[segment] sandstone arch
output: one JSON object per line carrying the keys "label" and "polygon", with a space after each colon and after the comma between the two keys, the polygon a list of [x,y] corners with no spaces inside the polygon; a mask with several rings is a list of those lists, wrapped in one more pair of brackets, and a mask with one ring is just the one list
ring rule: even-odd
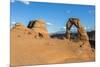
{"label": "sandstone arch", "polygon": [[69,18],[69,19],[66,25],[66,38],[69,40],[71,40],[70,32],[71,34],[70,30],[73,25],[75,25],[77,29],[78,38],[81,43],[82,44],[79,44],[83,50],[85,50],[87,54],[91,57],[91,54],[94,54],[92,51],[89,41],[89,37],[88,37],[87,33],[84,28],[81,24],[79,19],[77,18]]}
{"label": "sandstone arch", "polygon": [[84,41],[89,40],[88,36],[84,28],[80,23],[80,20],[77,18],[69,18],[69,19],[66,25],[66,38],[71,39],[71,34],[70,36],[71,31],[70,30],[73,25],[77,28],[78,38],[78,39],[82,40],[86,40]]}

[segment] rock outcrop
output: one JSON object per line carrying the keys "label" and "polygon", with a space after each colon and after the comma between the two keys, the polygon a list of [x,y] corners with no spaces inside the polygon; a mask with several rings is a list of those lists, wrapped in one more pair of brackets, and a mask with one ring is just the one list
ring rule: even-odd
{"label": "rock outcrop", "polygon": [[[30,22],[26,28],[23,24],[19,23],[15,24],[15,25],[11,30],[11,37],[10,35],[11,41],[11,65],[12,67],[20,65],[29,65],[46,64],[63,63],[76,62],[74,63],[78,62],[91,61],[95,61],[95,50],[93,49],[91,49],[87,34],[85,30],[80,24],[80,23],[79,19],[75,18],[70,18],[66,26],[67,26],[66,29],[66,37],[69,36],[68,39],[49,38],[48,38],[49,36],[45,26],[45,24],[43,20],[39,20],[31,21]],[[75,25],[77,28],[78,33],[79,37],[78,35],[79,40],[75,41],[71,40],[70,35],[70,28],[73,26],[71,25]],[[61,36],[60,34],[59,36]],[[45,39],[46,38],[48,39]]]}
{"label": "rock outcrop", "polygon": [[85,27],[82,27],[81,23],[80,25],[80,20],[77,18],[70,18],[67,23],[66,26],[66,38],[70,39],[71,38],[70,33],[71,33],[70,30],[73,25],[76,26],[78,33],[78,39],[83,40],[89,40],[89,38],[84,28]]}
{"label": "rock outcrop", "polygon": [[89,38],[86,31],[85,31],[84,27],[80,24],[80,20],[77,18],[69,18],[69,19],[66,25],[66,39],[67,37],[70,41],[71,39],[70,32],[71,34],[70,30],[73,25],[76,26],[78,35],[79,42],[80,40],[82,42],[81,47],[88,52],[91,53],[91,47],[89,42]]}
{"label": "rock outcrop", "polygon": [[71,34],[70,30],[73,25],[76,26],[77,30],[78,38],[81,43],[80,46],[83,51],[82,57],[83,56],[82,58],[89,58],[87,59],[92,58],[95,56],[95,50],[94,52],[90,45],[89,41],[89,37],[88,37],[87,33],[84,28],[81,24],[79,19],[77,18],[69,18],[69,19],[66,25],[66,39],[67,37],[70,41],[71,39],[70,32]]}
{"label": "rock outcrop", "polygon": [[43,20],[33,20],[31,21],[30,21],[27,27],[30,29],[31,29],[37,33],[37,37],[42,38],[49,38],[49,35],[45,25],[45,21]]}
{"label": "rock outcrop", "polygon": [[11,31],[11,35],[14,35],[12,34],[17,33],[13,36],[17,36],[14,38],[19,37],[25,37],[26,40],[27,37],[36,38],[37,35],[35,31],[31,31],[33,30],[27,28],[21,23],[17,23],[13,26],[15,27],[12,27]]}

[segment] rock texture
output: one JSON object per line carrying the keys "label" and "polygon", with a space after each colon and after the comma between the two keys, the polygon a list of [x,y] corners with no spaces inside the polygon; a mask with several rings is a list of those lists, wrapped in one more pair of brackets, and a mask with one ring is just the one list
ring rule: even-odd
{"label": "rock texture", "polygon": [[[66,37],[68,34],[69,38],[70,39],[63,38],[65,39],[52,38],[48,38],[49,36],[45,26],[45,22],[42,20],[29,21],[31,22],[29,24],[26,28],[23,24],[19,23],[15,24],[15,25],[11,30],[11,46],[10,44],[11,48],[10,48],[11,50],[11,55],[10,53],[11,60],[10,58],[11,62],[11,66],[14,67],[21,65],[21,66],[24,65],[28,65],[45,64],[63,63],[76,62],[74,63],[78,62],[95,61],[95,50],[93,49],[91,49],[88,39],[88,38],[84,29],[80,25],[79,19],[75,18],[70,18],[67,24]],[[80,41],[79,39],[76,43],[76,41],[68,40],[71,39],[70,36],[70,29],[72,25],[75,25],[78,29],[79,37]],[[48,39],[45,39],[46,38]]]}
{"label": "rock texture", "polygon": [[[86,53],[86,55],[90,56],[88,54],[93,53],[89,42],[89,38],[87,34],[87,33],[84,28],[81,24],[79,19],[77,18],[69,18],[69,19],[66,25],[66,39],[67,37],[70,41],[71,39],[71,38],[70,34],[71,36],[70,32],[71,34],[70,30],[73,25],[76,26],[77,30],[78,36],[79,41],[81,41],[81,45],[80,45],[83,49],[87,51]],[[88,51],[90,53],[87,54]]]}
{"label": "rock texture", "polygon": [[31,21],[30,21],[27,27],[31,29],[36,32],[39,38],[49,38],[49,35],[45,25],[45,21],[43,20],[33,20]]}
{"label": "rock texture", "polygon": [[[36,32],[31,30],[31,29],[26,28],[22,23],[16,23],[15,25],[11,30],[11,35],[15,33],[16,33],[16,37],[24,37],[28,38],[26,37],[28,34],[28,37],[34,38],[38,37],[37,36]],[[23,36],[23,34],[24,34],[24,35]]]}
{"label": "rock texture", "polygon": [[78,33],[77,31],[78,35],[78,39],[83,40],[89,40],[88,36],[84,28],[85,27],[82,27],[81,23],[80,25],[80,20],[77,18],[70,18],[67,23],[66,26],[66,38],[70,39],[71,38],[70,33],[71,33],[70,30],[73,25],[76,26]]}

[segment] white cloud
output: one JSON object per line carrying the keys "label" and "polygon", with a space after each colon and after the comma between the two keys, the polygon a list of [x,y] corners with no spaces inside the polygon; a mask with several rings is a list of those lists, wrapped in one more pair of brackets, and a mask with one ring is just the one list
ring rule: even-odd
{"label": "white cloud", "polygon": [[50,26],[52,26],[54,24],[47,22],[46,24]]}
{"label": "white cloud", "polygon": [[11,28],[18,22],[13,22],[15,21],[11,22],[10,27]]}
{"label": "white cloud", "polygon": [[11,3],[14,3],[15,1],[16,0],[11,0]]}
{"label": "white cloud", "polygon": [[[84,25],[84,29],[87,31],[90,31],[95,30],[95,27],[87,26],[85,27]],[[72,26],[70,30],[71,31],[77,31],[77,28],[74,26]],[[60,28],[61,31],[65,31],[66,29],[66,27],[64,27]]]}
{"label": "white cloud", "polygon": [[84,27],[85,30],[87,30],[87,27]]}
{"label": "white cloud", "polygon": [[12,3],[16,2],[14,1],[19,1],[27,5],[31,4],[30,3],[29,1],[25,0],[11,0]]}
{"label": "white cloud", "polygon": [[90,10],[87,12],[92,13],[92,11]]}
{"label": "white cloud", "polygon": [[89,27],[84,27],[85,31],[86,30],[92,29]]}
{"label": "white cloud", "polygon": [[[75,27],[71,27],[71,30],[76,30],[76,28]],[[66,29],[66,27],[63,27],[63,29]]]}
{"label": "white cloud", "polygon": [[63,27],[63,29],[66,29],[66,27]]}
{"label": "white cloud", "polygon": [[95,11],[91,10],[88,11],[89,14],[94,13],[95,15]]}
{"label": "white cloud", "polygon": [[27,5],[31,4],[30,3],[29,1],[25,0],[17,0]]}
{"label": "white cloud", "polygon": [[87,31],[91,31],[95,29],[92,29],[95,27],[85,27],[83,28]]}
{"label": "white cloud", "polygon": [[16,24],[16,22],[11,22],[11,24]]}
{"label": "white cloud", "polygon": [[71,10],[68,10],[65,12],[70,13],[71,13]]}

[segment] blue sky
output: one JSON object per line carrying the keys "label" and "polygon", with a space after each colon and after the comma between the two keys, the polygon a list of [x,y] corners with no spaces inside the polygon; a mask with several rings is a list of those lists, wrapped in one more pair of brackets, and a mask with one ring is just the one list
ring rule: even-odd
{"label": "blue sky", "polygon": [[[46,21],[46,25],[49,32],[49,33],[53,33],[58,31],[62,31],[65,30],[65,25],[68,19],[68,18],[73,17],[79,18],[81,21],[81,25],[82,23],[84,27],[85,25],[86,30],[89,30],[94,28],[95,26],[95,6],[83,5],[79,5],[65,4],[49,3],[32,2],[28,2],[18,1],[12,0],[14,1],[11,1],[11,24],[13,24],[17,22],[21,22],[26,26],[27,26],[30,20],[40,19],[44,19]],[[74,30],[76,29],[71,28]]]}

